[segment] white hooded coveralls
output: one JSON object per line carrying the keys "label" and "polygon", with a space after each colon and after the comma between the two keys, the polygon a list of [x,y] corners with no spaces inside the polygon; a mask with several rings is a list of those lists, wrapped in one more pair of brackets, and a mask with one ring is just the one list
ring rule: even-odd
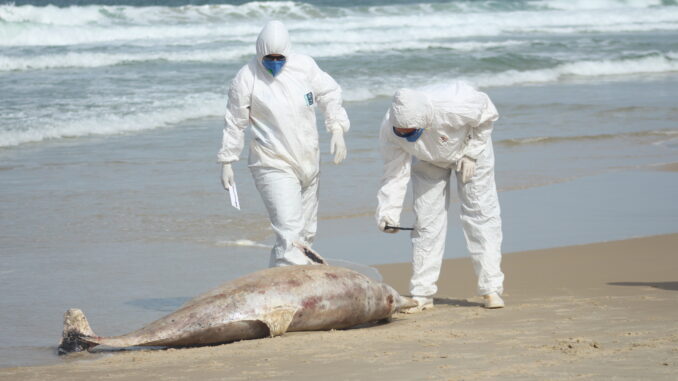
{"label": "white hooded coveralls", "polygon": [[[280,21],[270,21],[260,32],[256,45],[257,55],[237,73],[230,86],[221,151],[217,154],[220,163],[231,163],[237,161],[244,146],[245,129],[251,125],[253,133],[249,154],[249,164],[256,186],[260,193],[268,212],[276,238],[271,257],[271,266],[306,264],[313,263],[292,244],[296,241],[310,246],[315,236],[317,223],[319,159],[318,134],[314,109],[319,106],[325,117],[325,126],[329,132],[339,128],[345,133],[349,128],[349,121],[342,104],[341,88],[329,75],[320,69],[311,57],[291,52],[288,32]],[[270,54],[281,54],[287,58],[281,72],[274,77],[262,64],[262,58]]]}
{"label": "white hooded coveralls", "polygon": [[[445,246],[451,177],[456,174],[458,194],[461,200],[461,220],[467,244],[478,280],[478,294],[502,293],[504,276],[500,269],[502,237],[500,211],[494,177],[494,154],[490,136],[494,123],[498,118],[498,112],[487,95],[462,82],[455,82],[418,91],[403,89],[397,92],[392,105],[383,120],[380,132],[381,151],[385,162],[381,187],[378,193],[377,224],[386,216],[398,226],[409,179],[413,180],[414,209],[416,220],[412,234],[413,254],[413,273],[410,285],[410,293],[416,297],[430,297],[435,294]],[[470,181],[464,185],[455,170],[456,162],[464,156],[476,159],[476,170]],[[393,126],[404,128],[425,128],[418,141],[411,142],[394,134]]]}

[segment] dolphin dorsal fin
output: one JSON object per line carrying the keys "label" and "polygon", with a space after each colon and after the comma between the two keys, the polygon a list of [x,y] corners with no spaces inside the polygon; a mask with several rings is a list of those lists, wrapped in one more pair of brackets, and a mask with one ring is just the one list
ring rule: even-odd
{"label": "dolphin dorsal fin", "polygon": [[296,312],[296,308],[286,307],[275,307],[272,311],[265,314],[259,320],[263,322],[268,327],[271,337],[281,335],[286,332],[291,323]]}
{"label": "dolphin dorsal fin", "polygon": [[315,264],[328,265],[327,261],[321,256],[313,250],[308,246],[296,241],[292,243],[296,247],[310,260]]}

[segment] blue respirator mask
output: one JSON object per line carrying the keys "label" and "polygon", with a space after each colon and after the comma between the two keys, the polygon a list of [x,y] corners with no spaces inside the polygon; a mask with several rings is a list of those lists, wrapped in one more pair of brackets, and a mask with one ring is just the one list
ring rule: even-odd
{"label": "blue respirator mask", "polygon": [[399,133],[394,125],[393,130],[394,134],[405,139],[410,142],[414,142],[419,139],[419,138],[422,134],[424,130],[425,129],[415,129],[414,131],[407,133]]}
{"label": "blue respirator mask", "polygon": [[286,58],[283,56],[267,56],[262,59],[262,63],[265,68],[271,73],[271,75],[275,77],[279,74],[286,62]]}

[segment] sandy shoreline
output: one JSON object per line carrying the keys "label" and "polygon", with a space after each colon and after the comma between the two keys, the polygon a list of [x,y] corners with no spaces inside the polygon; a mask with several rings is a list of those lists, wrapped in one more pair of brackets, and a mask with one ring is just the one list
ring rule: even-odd
{"label": "sandy shoreline", "polygon": [[[507,276],[505,299],[509,307],[502,310],[486,310],[478,307],[480,299],[475,296],[470,259],[445,260],[435,309],[416,315],[397,314],[391,323],[365,328],[340,331],[290,333],[278,338],[247,341],[213,347],[175,350],[135,351],[106,354],[78,354],[58,365],[0,369],[0,379],[14,380],[165,379],[185,380],[200,379],[231,379],[235,380],[288,379],[302,380],[323,379],[465,380],[488,379],[633,379],[674,380],[678,365],[678,282],[676,278],[678,233],[620,241],[507,254],[502,265]],[[410,271],[409,263],[378,266],[386,281],[402,292],[406,292]]]}

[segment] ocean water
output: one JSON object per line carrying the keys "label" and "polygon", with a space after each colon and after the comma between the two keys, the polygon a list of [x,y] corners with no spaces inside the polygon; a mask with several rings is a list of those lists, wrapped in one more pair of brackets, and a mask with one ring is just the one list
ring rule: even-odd
{"label": "ocean water", "polygon": [[[199,3],[175,1],[176,6],[160,6],[158,1],[85,2],[53,2],[21,1],[0,5],[0,77],[2,126],[0,130],[0,148],[63,138],[116,134],[168,127],[187,120],[222,115],[226,88],[234,72],[254,54],[254,40],[265,21],[275,18],[287,23],[295,51],[310,54],[342,85],[346,101],[362,102],[391,95],[397,87],[435,83],[453,78],[466,79],[482,88],[670,73],[678,72],[678,8],[673,1],[643,0],[609,0],[585,1],[540,0],[536,1],[409,1],[335,2],[233,2]],[[585,131],[571,131],[577,135],[585,135]]]}
{"label": "ocean water", "polygon": [[[458,79],[468,80],[490,95],[502,114],[493,134],[497,161],[497,179],[505,220],[505,252],[678,231],[674,197],[678,183],[674,173],[651,170],[678,161],[678,9],[677,1],[640,0],[430,1],[132,1],[19,1],[0,3],[0,294],[0,367],[58,362],[53,352],[61,331],[61,314],[69,307],[82,307],[99,335],[119,334],[161,316],[194,295],[227,280],[266,266],[273,234],[244,160],[234,166],[243,210],[230,209],[220,184],[216,153],[219,148],[228,84],[238,69],[254,54],[254,40],[266,20],[281,19],[289,28],[294,50],[311,55],[341,84],[352,127],[346,138],[350,157],[340,166],[331,165],[328,136],[321,127],[320,223],[316,248],[331,259],[370,264],[408,261],[407,235],[379,235],[372,221],[381,166],[377,145],[377,129],[393,92],[400,87],[416,87]],[[446,257],[464,257],[463,238],[453,222]],[[403,224],[412,223],[411,213],[405,212]]]}

